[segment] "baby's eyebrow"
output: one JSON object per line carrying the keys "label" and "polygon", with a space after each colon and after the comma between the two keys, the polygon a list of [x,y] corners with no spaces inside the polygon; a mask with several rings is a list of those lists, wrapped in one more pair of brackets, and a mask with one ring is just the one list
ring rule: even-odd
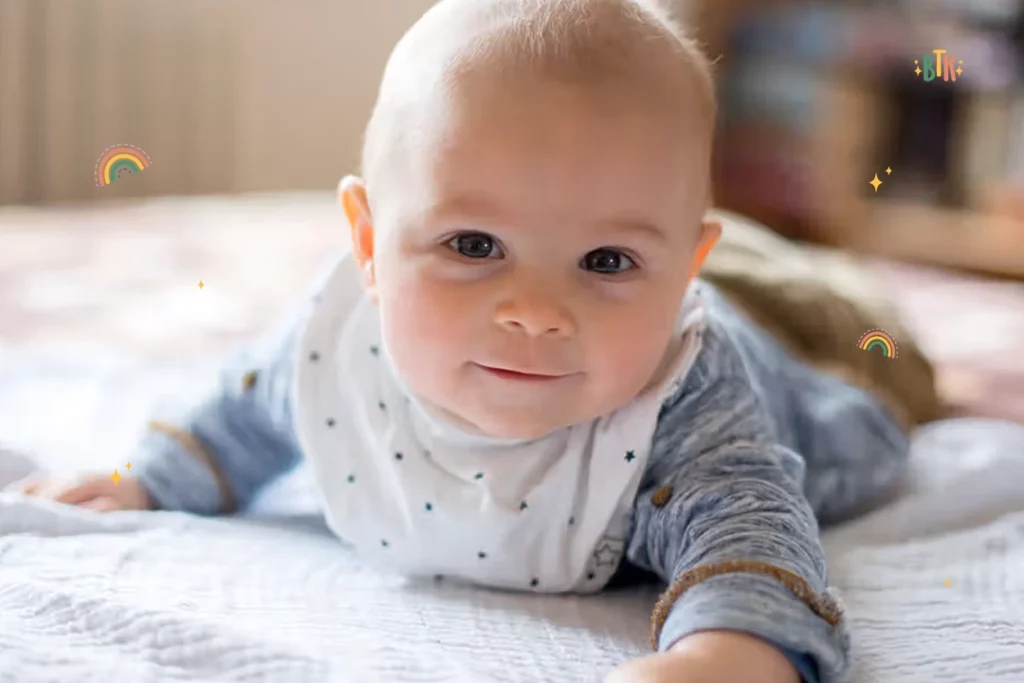
{"label": "baby's eyebrow", "polygon": [[[460,194],[442,199],[425,210],[424,217],[431,222],[460,221],[501,223],[511,219],[497,202],[481,194]],[[623,217],[598,221],[596,225],[600,233],[611,235],[633,234],[664,243],[670,241],[665,231],[654,223],[643,219]]]}
{"label": "baby's eyebrow", "polygon": [[424,215],[427,219],[432,221],[458,219],[478,220],[483,219],[500,219],[504,213],[496,202],[482,195],[474,195],[462,194],[445,198],[426,208]]}
{"label": "baby's eyebrow", "polygon": [[620,233],[628,233],[637,234],[663,242],[668,241],[668,237],[664,231],[656,225],[645,220],[625,219],[616,219],[604,222],[602,227],[609,232]]}

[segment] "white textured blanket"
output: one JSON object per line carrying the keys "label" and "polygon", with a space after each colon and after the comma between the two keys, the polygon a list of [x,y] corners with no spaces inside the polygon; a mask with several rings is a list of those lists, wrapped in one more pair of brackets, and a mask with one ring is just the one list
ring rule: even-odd
{"label": "white textured blanket", "polygon": [[[311,517],[215,521],[165,513],[99,515],[10,496],[0,496],[0,682],[297,681],[595,681],[618,662],[646,651],[649,610],[657,594],[653,588],[614,592],[591,598],[516,595],[436,584],[419,584],[367,571]],[[825,535],[834,581],[843,592],[855,632],[858,683],[946,681],[1021,683],[1024,670],[1024,426],[966,420],[933,425],[915,438],[913,489],[895,504]],[[39,451],[50,465],[88,462],[111,468],[125,457],[137,421],[152,404],[153,387],[170,387],[187,375],[166,371],[161,378],[131,366],[93,364],[91,374],[49,364],[45,373],[28,361],[5,365],[0,352],[0,441]],[[0,456],[0,480],[14,476],[26,467],[12,456]],[[292,490],[291,500],[308,500],[301,475],[281,485]],[[75,430],[54,429],[55,416]],[[286,499],[281,488],[268,501]]]}

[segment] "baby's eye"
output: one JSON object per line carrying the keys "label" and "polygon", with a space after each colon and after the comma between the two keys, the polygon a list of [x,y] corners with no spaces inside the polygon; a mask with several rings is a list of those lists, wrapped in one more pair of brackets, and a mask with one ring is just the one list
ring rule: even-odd
{"label": "baby's eye", "polygon": [[463,233],[449,241],[448,246],[467,258],[482,259],[503,256],[502,251],[494,239],[489,235],[482,233]]}
{"label": "baby's eye", "polygon": [[583,258],[580,265],[584,269],[604,274],[617,274],[635,268],[636,264],[630,257],[618,250],[610,248],[600,248],[587,253]]}

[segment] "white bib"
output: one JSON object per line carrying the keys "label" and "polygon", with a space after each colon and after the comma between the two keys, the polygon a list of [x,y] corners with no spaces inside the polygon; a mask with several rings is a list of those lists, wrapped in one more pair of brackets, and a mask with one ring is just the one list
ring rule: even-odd
{"label": "white bib", "polygon": [[698,353],[704,312],[697,294],[688,295],[679,316],[675,348],[663,380],[614,413],[529,441],[502,440],[467,433],[439,419],[405,389],[381,341],[378,308],[364,296],[357,266],[347,255],[329,277],[300,340],[292,405],[299,439],[323,499],[327,523],[339,537],[353,544],[365,561],[408,575],[449,577],[493,587],[548,592],[593,592],[601,589],[614,573],[623,555],[635,496],[647,463],[658,415],[665,399],[679,387]]}

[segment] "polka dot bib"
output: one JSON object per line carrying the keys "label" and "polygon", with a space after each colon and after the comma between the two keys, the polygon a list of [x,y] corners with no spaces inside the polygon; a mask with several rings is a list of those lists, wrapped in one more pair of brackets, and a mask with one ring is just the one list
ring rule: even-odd
{"label": "polka dot bib", "polygon": [[353,544],[365,561],[411,576],[445,577],[499,588],[554,592],[589,592],[601,589],[611,577],[623,556],[633,502],[645,467],[662,402],[680,385],[698,353],[704,314],[698,295],[688,295],[679,317],[675,348],[663,380],[619,410],[590,422],[561,429],[541,439],[527,441],[505,440],[469,434],[439,418],[405,389],[381,341],[378,309],[363,295],[358,270],[349,256],[330,275],[301,337],[295,377],[294,412],[299,438],[322,497],[327,523],[339,537]]}

